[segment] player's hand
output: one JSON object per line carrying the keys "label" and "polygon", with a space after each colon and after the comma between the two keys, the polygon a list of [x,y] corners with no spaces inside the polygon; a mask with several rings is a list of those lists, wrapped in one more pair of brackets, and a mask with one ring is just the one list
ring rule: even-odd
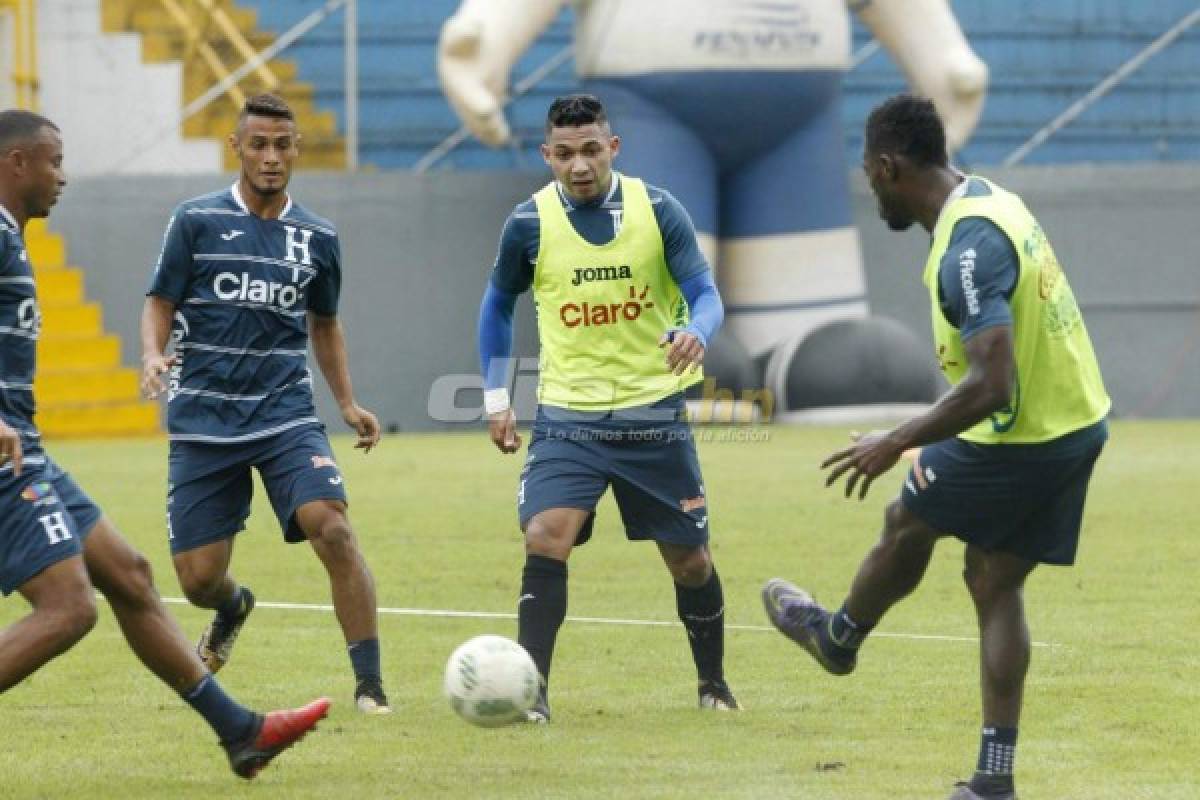
{"label": "player's hand", "polygon": [[13,476],[18,477],[22,474],[23,460],[23,451],[19,434],[2,420],[0,420],[0,467],[11,461],[13,468]]}
{"label": "player's hand", "polygon": [[144,396],[149,399],[155,399],[167,389],[162,377],[181,362],[177,353],[169,356],[159,354],[143,358],[143,368],[141,380],[141,390]]}
{"label": "player's hand", "polygon": [[874,431],[865,435],[855,432],[851,434],[854,444],[829,456],[821,465],[821,469],[832,468],[825,482],[826,487],[832,486],[844,474],[849,473],[846,483],[845,495],[848,499],[859,484],[859,500],[864,499],[873,479],[893,467],[905,450],[892,439],[890,431]]}
{"label": "player's hand", "polygon": [[358,440],[354,447],[368,452],[379,443],[381,435],[380,426],[376,415],[353,402],[341,409],[344,421],[358,434]]}
{"label": "player's hand", "polygon": [[676,329],[666,332],[658,343],[660,348],[667,347],[666,362],[668,370],[677,375],[683,375],[689,368],[693,372],[700,368],[706,352],[704,344],[698,336],[685,330]]}
{"label": "player's hand", "polygon": [[501,87],[507,83],[507,73],[501,76],[497,65],[485,63],[483,43],[483,24],[480,20],[464,16],[453,16],[444,24],[439,42],[437,68],[445,95],[462,122],[476,137],[489,146],[496,147],[507,143],[511,138],[511,131],[503,113],[503,100]]}
{"label": "player's hand", "polygon": [[517,451],[520,447],[522,440],[516,428],[516,420],[515,413],[512,408],[488,415],[489,434],[493,442],[502,453],[511,454]]}

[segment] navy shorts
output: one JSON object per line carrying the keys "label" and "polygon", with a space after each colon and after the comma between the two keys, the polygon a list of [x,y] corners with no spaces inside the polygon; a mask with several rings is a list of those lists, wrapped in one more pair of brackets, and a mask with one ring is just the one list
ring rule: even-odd
{"label": "navy shorts", "polygon": [[929,526],[987,551],[1002,551],[1035,562],[1059,565],[1074,564],[1089,481],[1096,461],[1107,439],[1107,424],[1103,421],[1042,445],[981,445],[954,438],[923,447],[902,489],[902,501],[907,509]]}
{"label": "navy shorts", "polygon": [[242,530],[250,513],[253,488],[251,468],[257,469],[287,542],[300,542],[306,539],[295,519],[296,510],[306,503],[318,500],[347,500],[342,476],[335,462],[323,427],[311,426],[267,438],[234,445],[171,441],[169,455],[167,517],[171,553],[179,553],[229,538]]}
{"label": "navy shorts", "polygon": [[10,464],[0,471],[0,589],[6,597],[42,571],[60,561],[81,554],[83,541],[101,518],[102,512],[82,490],[71,477],[40,451],[26,452],[22,475],[14,479]]}
{"label": "navy shorts", "polygon": [[609,427],[566,424],[548,419],[544,409],[539,409],[518,490],[518,514],[522,529],[537,513],[554,508],[574,508],[592,512],[575,543],[580,545],[590,537],[596,505],[610,484],[630,540],[649,540],[686,546],[703,546],[709,539],[708,511],[703,481],[690,426],[682,420],[659,424]]}

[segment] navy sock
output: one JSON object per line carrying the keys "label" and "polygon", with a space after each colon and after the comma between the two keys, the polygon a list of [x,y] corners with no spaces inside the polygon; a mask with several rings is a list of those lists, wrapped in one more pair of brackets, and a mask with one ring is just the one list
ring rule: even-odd
{"label": "navy sock", "polygon": [[220,615],[228,620],[235,620],[242,614],[244,599],[244,587],[238,585],[230,597],[215,608]]}
{"label": "navy sock", "polygon": [[1018,731],[1016,727],[1008,728],[983,727],[979,755],[975,774],[971,781],[971,788],[979,793],[1003,791],[1011,789]]}
{"label": "navy sock", "polygon": [[522,577],[521,596],[518,602],[518,643],[529,653],[542,676],[548,681],[555,640],[566,614],[567,604],[567,566],[565,562],[550,558],[532,554],[527,557]]}
{"label": "navy sock", "polygon": [[256,714],[238,703],[226,693],[212,675],[208,674],[194,687],[184,695],[185,701],[208,722],[222,743],[236,742],[245,739],[253,732],[256,722]]}
{"label": "navy sock", "polygon": [[370,680],[381,681],[381,665],[380,647],[378,638],[371,638],[348,643],[347,648],[355,676],[357,681]]}
{"label": "navy sock", "polygon": [[872,628],[855,622],[846,611],[845,603],[839,610],[831,615],[828,630],[830,643],[845,650],[857,650],[861,645]]}
{"label": "navy sock", "polygon": [[715,568],[708,581],[702,586],[693,588],[675,584],[678,614],[687,633],[699,679],[703,681],[723,682],[724,620],[724,605],[722,585]]}

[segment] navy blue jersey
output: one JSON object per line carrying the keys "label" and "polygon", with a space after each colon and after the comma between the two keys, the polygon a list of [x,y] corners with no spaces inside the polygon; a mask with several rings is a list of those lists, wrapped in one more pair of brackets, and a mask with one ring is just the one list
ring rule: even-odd
{"label": "navy blue jersey", "polygon": [[[1013,244],[994,222],[982,217],[966,217],[955,223],[947,249],[939,266],[939,300],[945,319],[959,330],[964,342],[985,328],[1013,324],[1010,301],[1019,277],[1019,262]],[[991,190],[983,181],[969,179],[963,193],[968,197],[990,194]]]}
{"label": "navy blue jersey", "polygon": [[[540,222],[535,202],[530,199],[518,205],[505,223],[491,281],[498,289],[513,294],[520,294],[529,289],[532,284],[540,241]],[[669,192],[647,184],[646,187],[663,240],[665,260],[677,285],[709,270],[709,266],[699,248],[694,227],[686,210]],[[559,189],[559,194],[573,227],[586,240],[595,245],[605,244],[613,239],[619,230],[623,213],[623,198],[619,174],[614,171],[612,185],[607,196],[585,203],[574,203]]]}
{"label": "navy blue jersey", "polygon": [[37,341],[40,327],[40,313],[37,303],[33,274],[22,234],[15,220],[4,207],[0,205],[0,416],[7,425],[20,433],[26,450],[39,439],[34,423],[35,405],[33,393]]}
{"label": "navy blue jersey", "polygon": [[307,361],[307,311],[323,316],[336,316],[341,274],[339,242],[332,224],[288,201],[279,219],[264,219],[248,212],[235,187],[183,202],[168,223],[162,252],[147,294],[164,298],[177,305],[172,340],[182,363],[171,372],[168,396],[168,427],[171,440],[217,443],[234,443],[267,437],[305,424],[317,424]]}

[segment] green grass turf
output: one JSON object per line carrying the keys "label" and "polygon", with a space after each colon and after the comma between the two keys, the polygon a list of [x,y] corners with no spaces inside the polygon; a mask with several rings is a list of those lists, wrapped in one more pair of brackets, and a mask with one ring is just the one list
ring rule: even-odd
{"label": "green grass turf", "polygon": [[[259,708],[298,704],[323,693],[336,699],[330,720],[248,786],[230,774],[209,730],[172,694],[135,663],[103,603],[100,624],[82,644],[0,698],[0,798],[90,798],[588,798],[940,798],[973,768],[978,732],[977,646],[971,641],[876,637],[867,642],[855,676],[834,680],[774,631],[733,629],[727,635],[727,675],[747,711],[730,716],[696,710],[694,678],[682,629],[569,622],[560,635],[553,679],[554,724],[546,728],[473,729],[454,716],[440,694],[443,663],[457,643],[482,632],[516,635],[513,620],[382,615],[381,626],[387,683],[397,714],[368,719],[353,711],[349,666],[335,621],[329,612],[261,608],[252,616],[220,681],[243,701]],[[1196,798],[1200,730],[1195,535],[1200,524],[1196,472],[1200,423],[1117,423],[1093,482],[1079,562],[1073,569],[1044,568],[1030,578],[1027,606],[1035,647],[1017,763],[1023,798]],[[482,434],[390,437],[369,457],[353,452],[346,438],[335,442],[351,494],[353,519],[377,580],[381,607],[512,611],[523,557],[513,506],[520,457],[501,457]],[[715,558],[723,578],[731,625],[763,626],[758,589],[769,576],[786,575],[837,605],[903,477],[899,469],[879,480],[863,504],[822,488],[818,461],[846,440],[846,430],[770,428],[767,441],[703,443],[700,451],[709,490]],[[165,442],[53,443],[49,450],[105,508],[124,533],[152,559],[164,597],[181,595],[168,558],[163,519]],[[605,500],[595,536],[571,561],[570,614],[578,616],[674,620],[673,588],[651,545],[625,542],[615,508]],[[260,489],[248,531],[238,538],[234,572],[264,601],[328,603],[327,581],[307,545],[283,545]],[[884,619],[880,632],[973,638],[975,620],[960,578],[962,546],[950,540],[940,545],[922,587]],[[190,639],[204,626],[207,614],[172,605]],[[16,596],[0,605],[0,625],[25,613]]]}

